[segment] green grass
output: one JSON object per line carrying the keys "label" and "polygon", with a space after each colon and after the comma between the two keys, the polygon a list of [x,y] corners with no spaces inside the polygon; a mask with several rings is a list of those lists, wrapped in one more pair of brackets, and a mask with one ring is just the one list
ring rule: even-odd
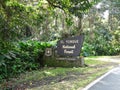
{"label": "green grass", "polygon": [[[36,71],[28,72],[25,73],[20,75],[18,78],[11,79],[10,81],[12,82],[13,86],[16,85],[20,84],[21,83],[28,83],[30,82],[35,83],[31,81],[39,81],[46,78],[51,78],[56,77],[55,80],[51,80],[49,84],[48,85],[44,85],[39,87],[35,87],[35,88],[29,90],[77,90],[78,88],[82,89],[86,85],[109,70],[115,66],[116,64],[108,62],[105,62],[87,58],[86,60],[85,58],[85,64],[88,66],[80,67],[67,68],[57,67],[45,67],[42,69]],[[61,79],[64,79],[60,81],[62,82],[58,82],[59,77],[59,75]],[[3,86],[4,82],[3,84],[0,85]]]}
{"label": "green grass", "polygon": [[[92,58],[86,58],[85,60],[85,64],[90,65],[98,65],[99,64],[100,65],[105,63],[106,62],[95,60],[94,61],[95,56],[94,58],[90,59]],[[97,58],[98,58],[98,57],[97,56]]]}
{"label": "green grass", "polygon": [[[86,75],[82,76],[76,76],[79,78],[68,81],[70,80],[68,80],[56,83],[52,83],[48,85],[40,86],[42,87],[37,87],[30,89],[27,90],[77,90],[79,87],[79,90],[80,90],[86,86],[88,84],[94,80],[98,77],[105,73],[106,72],[113,67],[108,67],[110,68],[102,69],[98,69],[96,70],[95,68],[89,69],[91,68],[78,68],[73,71],[77,71],[78,73],[82,71],[82,75],[83,73]],[[99,72],[95,72],[98,70],[99,70]]]}
{"label": "green grass", "polygon": [[[50,67],[46,67],[41,70],[29,72],[25,72],[27,73],[20,76],[21,77],[23,78],[17,82],[22,82],[30,80],[39,80],[43,78],[53,76],[62,75],[66,75],[67,72],[83,72],[81,73],[88,71],[89,71],[89,72],[93,70],[93,68],[85,67],[80,67],[66,68],[59,67],[53,68],[55,67],[48,68]],[[106,62],[99,61],[93,60],[85,60],[85,63],[88,65],[93,66],[105,64]]]}
{"label": "green grass", "polygon": [[120,55],[116,56],[90,56],[85,58],[88,59],[92,59],[105,58],[111,58],[116,57],[120,57]]}

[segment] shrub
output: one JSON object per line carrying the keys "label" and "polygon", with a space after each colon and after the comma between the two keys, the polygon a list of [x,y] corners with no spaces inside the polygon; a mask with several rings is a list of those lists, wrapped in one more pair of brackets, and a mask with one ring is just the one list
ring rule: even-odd
{"label": "shrub", "polygon": [[47,42],[43,42],[28,40],[30,41],[21,41],[17,43],[14,43],[15,47],[10,50],[7,50],[7,48],[0,51],[0,74],[1,72],[0,76],[0,80],[3,79],[7,79],[13,76],[15,76],[26,71],[34,70],[39,69],[40,65],[41,67],[42,62],[42,58],[44,54],[45,48],[47,47],[51,47],[52,45],[52,44]]}

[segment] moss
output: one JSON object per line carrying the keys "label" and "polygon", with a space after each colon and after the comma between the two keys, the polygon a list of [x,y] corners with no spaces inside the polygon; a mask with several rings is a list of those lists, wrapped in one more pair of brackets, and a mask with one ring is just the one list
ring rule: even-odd
{"label": "moss", "polygon": [[65,60],[59,60],[59,58],[54,57],[50,56],[52,57],[48,57],[44,56],[43,61],[45,66],[46,65],[52,67],[77,67],[84,66],[83,64],[82,66],[81,59],[82,58],[79,58],[75,60],[68,60],[71,58],[62,58]]}

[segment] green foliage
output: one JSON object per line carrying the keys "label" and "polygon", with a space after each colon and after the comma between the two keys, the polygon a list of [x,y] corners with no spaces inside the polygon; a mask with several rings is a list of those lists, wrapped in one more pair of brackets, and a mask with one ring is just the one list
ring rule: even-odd
{"label": "green foliage", "polygon": [[[94,55],[119,55],[120,53],[120,43],[117,42],[120,42],[120,37],[119,32],[120,34],[119,20],[120,18],[118,17],[119,15],[119,8],[120,4],[117,2],[120,0],[113,1],[115,0],[104,1],[104,0],[100,2],[101,4],[98,8],[96,4],[95,7],[91,8],[90,12],[86,16],[84,19],[83,24],[84,30],[83,30],[85,34],[85,44],[83,46],[84,49],[83,52],[86,52],[89,57],[89,54],[93,56]],[[108,15],[109,16],[105,17],[107,15],[102,13],[106,13],[107,12],[107,13]],[[107,4],[110,7],[106,7]],[[86,48],[87,46],[88,48],[88,49]],[[106,11],[109,11],[110,12],[108,12]],[[85,53],[84,55],[86,56]],[[114,12],[113,10],[114,8]],[[99,3],[98,4],[99,6]]]}
{"label": "green foliage", "polygon": [[89,0],[47,0],[50,5],[54,7],[56,7],[68,12],[73,14],[74,15],[79,17],[79,15],[89,9],[92,5],[92,4],[94,1],[93,2],[89,2]]}
{"label": "green foliage", "polygon": [[[82,55],[85,56],[89,56],[93,55],[91,56],[96,55],[119,55],[120,53],[120,44],[118,43],[119,41],[118,37],[118,33],[114,34],[112,34],[107,30],[96,30],[93,35],[93,37],[91,41],[90,38],[92,38],[88,35],[91,33],[87,32],[89,33],[86,33],[86,36],[84,44],[82,50],[83,51]],[[86,37],[89,36],[88,38]]]}
{"label": "green foliage", "polygon": [[84,42],[82,49],[82,56],[88,56],[95,55],[95,53],[94,46],[88,43]]}
{"label": "green foliage", "polygon": [[42,42],[29,40],[30,41],[20,41],[19,43],[15,43],[16,47],[15,45],[14,48],[10,49],[12,50],[2,49],[0,52],[0,71],[1,75],[0,76],[0,80],[3,79],[7,79],[7,78],[15,76],[23,72],[28,71],[35,70],[39,68],[40,68],[42,59],[44,54],[44,51],[46,47],[50,47],[53,45],[51,44],[46,42]]}

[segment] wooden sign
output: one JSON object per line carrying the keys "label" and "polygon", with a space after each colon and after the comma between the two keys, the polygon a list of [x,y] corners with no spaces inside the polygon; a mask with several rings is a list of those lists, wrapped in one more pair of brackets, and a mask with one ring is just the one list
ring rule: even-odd
{"label": "wooden sign", "polygon": [[68,38],[58,41],[57,46],[57,54],[60,56],[70,56],[75,57],[80,55],[80,53],[82,46],[84,38],[84,35],[79,35],[81,36],[72,37]]}

